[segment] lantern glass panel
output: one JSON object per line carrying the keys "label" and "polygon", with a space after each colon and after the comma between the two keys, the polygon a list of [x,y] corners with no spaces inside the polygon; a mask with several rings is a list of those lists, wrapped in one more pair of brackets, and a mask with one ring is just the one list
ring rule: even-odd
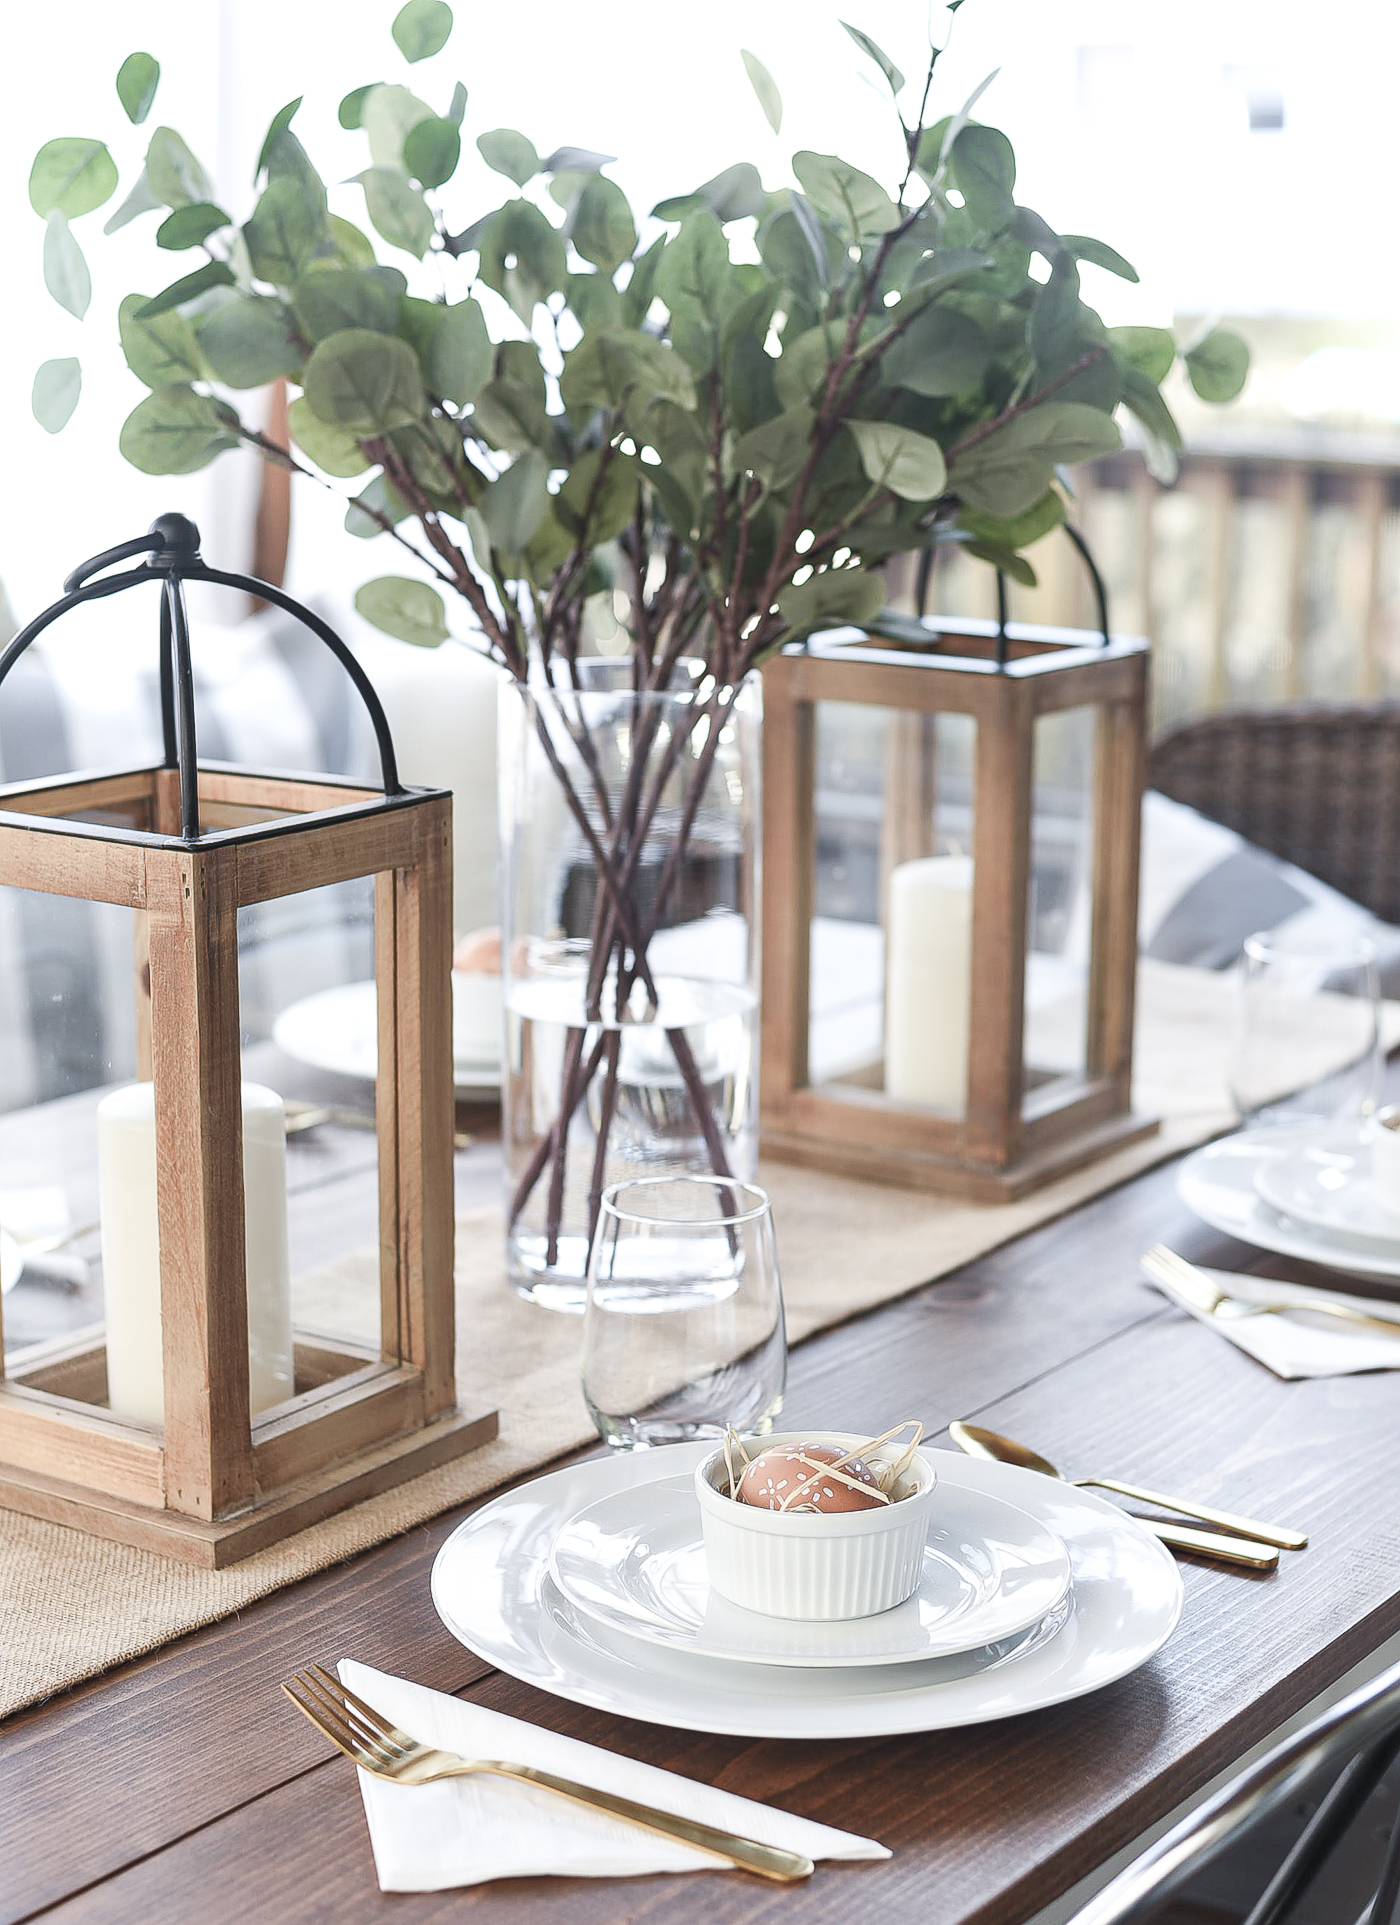
{"label": "lantern glass panel", "polygon": [[1088,1048],[1088,995],[1094,875],[1094,797],[1097,709],[1085,706],[1038,716],[1034,724],[1030,866],[1027,907],[1023,1103],[1030,1114],[1063,1089],[1084,1079]]}
{"label": "lantern glass panel", "polygon": [[809,977],[808,1082],[813,1086],[840,1084],[879,1091],[895,1101],[955,1117],[965,1110],[971,968],[972,860],[976,723],[959,713],[929,714],[870,704],[822,701],[814,705],[813,863]]}
{"label": "lantern glass panel", "polygon": [[[378,1020],[374,941],[375,878],[366,877],[245,905],[238,912],[240,1019],[246,1127],[256,1141],[261,1127],[248,1090],[274,1091],[285,1107],[288,1265],[293,1319],[298,1329],[377,1352],[381,1343],[379,1231],[379,1154],[375,1102]],[[258,1330],[250,1240],[250,1313]],[[272,1261],[271,1244],[262,1247],[258,1262]]]}
{"label": "lantern glass panel", "polygon": [[[17,1360],[31,1345],[59,1340],[104,1318],[99,1216],[97,1104],[112,1086],[131,1082],[136,1073],[136,1014],[133,973],[136,916],[128,907],[0,886],[0,1281],[4,1287],[5,1356]],[[72,1390],[82,1401],[105,1401],[105,1375],[100,1361]]]}

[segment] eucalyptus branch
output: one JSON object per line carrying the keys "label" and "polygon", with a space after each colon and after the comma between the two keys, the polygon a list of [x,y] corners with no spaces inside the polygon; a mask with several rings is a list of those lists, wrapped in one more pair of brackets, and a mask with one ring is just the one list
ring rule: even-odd
{"label": "eucalyptus branch", "polygon": [[992,419],[981,424],[946,450],[949,465],[959,456],[1013,419],[1038,405],[1078,374],[1102,360],[1108,353],[1108,349],[1100,345],[1090,349],[1032,394],[1008,407]]}

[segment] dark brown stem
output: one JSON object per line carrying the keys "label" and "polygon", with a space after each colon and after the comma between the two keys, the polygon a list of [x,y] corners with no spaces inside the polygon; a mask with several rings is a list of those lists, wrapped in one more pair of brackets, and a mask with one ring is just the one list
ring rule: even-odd
{"label": "dark brown stem", "polygon": [[674,1028],[665,1032],[683,1079],[708,1149],[714,1174],[728,1179],[732,1175],[720,1130],[710,1106],[704,1086],[684,1029]]}
{"label": "dark brown stem", "polygon": [[569,1106],[562,1105],[551,1129],[540,1138],[512,1197],[509,1213],[509,1226],[513,1228],[549,1161],[557,1135],[561,1141],[602,1057],[605,1038],[600,1037],[585,1066],[581,1080]]}
{"label": "dark brown stem", "polygon": [[621,1032],[614,1028],[606,1033],[604,1055],[606,1062],[605,1080],[601,1098],[597,1139],[589,1191],[588,1254],[590,1259],[599,1216],[610,1134],[616,1103]]}
{"label": "dark brown stem", "polygon": [[1108,350],[1101,345],[1089,350],[1038,390],[978,427],[947,450],[947,461],[950,466],[956,458],[1016,417],[1029,411],[1079,373],[1103,359]]}

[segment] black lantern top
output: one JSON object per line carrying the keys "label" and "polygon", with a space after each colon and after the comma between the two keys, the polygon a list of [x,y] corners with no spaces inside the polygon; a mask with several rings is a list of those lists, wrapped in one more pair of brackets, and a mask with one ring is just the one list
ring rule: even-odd
{"label": "black lantern top", "polygon": [[[386,796],[403,794],[388,722],[372,684],[349,647],[322,618],[278,587],[248,575],[211,568],[201,557],[199,530],[187,516],[170,512],[157,517],[146,535],[134,538],[85,561],[65,578],[65,595],[18,632],[0,654],[0,684],[31,643],[60,616],[81,603],[100,599],[158,578],[163,584],[160,614],[159,659],[164,768],[178,768],[181,803],[181,840],[193,843],[200,837],[197,779],[198,766],[193,678],[184,582],[199,581],[240,590],[282,608],[315,634],[334,654],[348,673],[367,711],[378,745],[382,786]],[[105,572],[138,555],[146,557],[141,565],[118,573]]]}

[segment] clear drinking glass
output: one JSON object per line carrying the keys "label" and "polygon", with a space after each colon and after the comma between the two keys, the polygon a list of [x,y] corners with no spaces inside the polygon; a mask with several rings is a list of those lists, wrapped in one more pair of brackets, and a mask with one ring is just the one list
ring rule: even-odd
{"label": "clear drinking glass", "polygon": [[729,1423],[744,1433],[767,1432],[782,1405],[786,1374],[785,1322],[770,1204],[762,1188],[730,1178],[686,1175],[652,1177],[612,1184],[603,1192],[589,1272],[584,1335],[583,1390],[598,1432],[610,1445],[633,1448],[721,1436]]}
{"label": "clear drinking glass", "polygon": [[1383,1068],[1380,1044],[1380,996],[1375,947],[1366,937],[1321,940],[1283,930],[1248,937],[1239,969],[1235,1033],[1229,1066],[1230,1091],[1242,1118],[1253,1123],[1312,1124],[1369,1117],[1379,1099]]}

